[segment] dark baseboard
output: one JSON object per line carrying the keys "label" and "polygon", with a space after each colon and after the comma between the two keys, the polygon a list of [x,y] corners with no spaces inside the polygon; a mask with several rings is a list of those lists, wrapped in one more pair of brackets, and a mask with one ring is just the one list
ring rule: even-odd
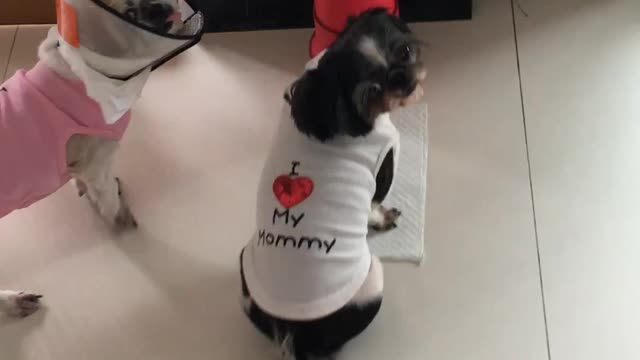
{"label": "dark baseboard", "polygon": [[[206,32],[240,31],[313,27],[312,7],[313,0],[190,0],[195,5],[204,13],[207,20]],[[472,14],[472,0],[399,0],[401,17],[408,22],[458,20],[470,19]]]}

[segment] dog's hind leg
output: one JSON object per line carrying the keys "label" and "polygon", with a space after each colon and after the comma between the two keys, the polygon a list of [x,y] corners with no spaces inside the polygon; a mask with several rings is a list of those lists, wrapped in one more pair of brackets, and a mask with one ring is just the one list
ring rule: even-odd
{"label": "dog's hind leg", "polygon": [[0,311],[3,311],[12,316],[26,317],[32,314],[40,308],[40,298],[43,296],[34,294],[8,290],[0,290]]}
{"label": "dog's hind leg", "polygon": [[114,155],[118,147],[118,142],[101,138],[82,135],[73,135],[67,144],[67,164],[71,175],[75,179],[79,195],[86,195],[93,207],[105,221],[119,231],[137,227],[137,223],[131,212],[123,194],[121,182],[112,174],[112,166]]}

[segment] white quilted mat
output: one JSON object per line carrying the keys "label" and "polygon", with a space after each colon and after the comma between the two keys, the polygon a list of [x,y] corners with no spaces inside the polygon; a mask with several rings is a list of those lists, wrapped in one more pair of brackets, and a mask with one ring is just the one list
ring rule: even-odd
{"label": "white quilted mat", "polygon": [[400,109],[391,114],[393,123],[400,132],[400,154],[397,172],[391,192],[388,197],[382,204],[387,207],[395,207],[403,212],[397,223],[397,228],[385,233],[377,233],[372,230],[369,234],[369,240],[371,251],[383,260],[398,261],[404,261],[420,265],[424,254],[425,213],[426,203],[428,135],[427,128],[427,104],[418,104]]}

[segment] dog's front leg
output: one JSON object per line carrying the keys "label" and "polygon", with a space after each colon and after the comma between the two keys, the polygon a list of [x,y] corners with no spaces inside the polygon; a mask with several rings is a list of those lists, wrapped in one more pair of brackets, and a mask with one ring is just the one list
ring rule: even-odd
{"label": "dog's front leg", "polygon": [[137,223],[129,208],[122,191],[121,182],[111,173],[113,158],[118,146],[117,142],[100,138],[81,135],[76,135],[71,138],[67,145],[67,162],[70,172],[76,181],[79,195],[86,195],[93,207],[105,221],[119,231],[137,227]]}
{"label": "dog's front leg", "polygon": [[9,290],[0,290],[0,310],[13,316],[25,317],[31,315],[40,308],[40,298],[43,296],[34,294]]}
{"label": "dog's front leg", "polygon": [[391,189],[391,185],[393,181],[395,168],[394,165],[394,150],[387,152],[376,176],[376,190],[372,202],[371,210],[368,219],[368,226],[377,231],[386,231],[397,227],[396,222],[401,213],[397,208],[387,208],[381,205]]}

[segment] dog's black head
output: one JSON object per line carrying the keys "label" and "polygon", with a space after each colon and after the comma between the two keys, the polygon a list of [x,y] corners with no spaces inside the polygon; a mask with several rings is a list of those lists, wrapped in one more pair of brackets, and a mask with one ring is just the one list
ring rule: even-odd
{"label": "dog's black head", "polygon": [[308,71],[292,85],[285,97],[291,105],[291,114],[299,130],[321,141],[326,141],[337,135],[362,136],[370,132],[378,115],[401,105],[412,95],[427,74],[421,61],[420,43],[401,20],[389,14],[383,9],[372,9],[355,18],[350,19],[345,29],[322,57],[316,69]]}

